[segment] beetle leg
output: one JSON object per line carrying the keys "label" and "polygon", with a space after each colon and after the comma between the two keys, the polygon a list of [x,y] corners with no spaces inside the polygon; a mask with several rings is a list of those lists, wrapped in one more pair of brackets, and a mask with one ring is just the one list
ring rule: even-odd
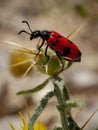
{"label": "beetle leg", "polygon": [[60,60],[62,65],[62,70],[64,70],[64,64],[60,54],[57,52],[56,51],[57,56]]}
{"label": "beetle leg", "polygon": [[43,40],[41,44],[38,48],[38,54],[37,52],[36,57],[38,56],[41,50],[41,49],[45,42],[45,40]]}
{"label": "beetle leg", "polygon": [[48,56],[47,51],[49,46],[47,44],[45,51],[45,56],[47,57],[47,61],[43,64],[46,64],[49,60],[49,54]]}

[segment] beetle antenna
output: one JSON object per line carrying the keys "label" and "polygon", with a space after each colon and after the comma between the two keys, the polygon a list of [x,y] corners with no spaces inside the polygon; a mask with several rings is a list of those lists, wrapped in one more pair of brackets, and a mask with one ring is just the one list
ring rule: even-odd
{"label": "beetle antenna", "polygon": [[32,34],[32,31],[28,22],[26,21],[22,21],[22,23],[26,23],[28,27]]}
{"label": "beetle antenna", "polygon": [[24,30],[22,30],[18,33],[19,35],[23,32],[29,34],[27,35],[31,35],[31,34]]}

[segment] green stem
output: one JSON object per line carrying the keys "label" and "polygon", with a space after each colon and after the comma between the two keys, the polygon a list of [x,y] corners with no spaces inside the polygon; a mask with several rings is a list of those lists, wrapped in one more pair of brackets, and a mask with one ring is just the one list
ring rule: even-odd
{"label": "green stem", "polygon": [[[65,104],[63,103],[65,102],[62,96],[62,88],[59,87],[58,83],[56,83],[55,81],[53,82],[55,87],[54,92],[55,95],[57,99],[59,105]],[[67,112],[63,109],[61,109],[60,112],[61,119],[62,129],[64,130],[68,130],[68,125],[67,116]]]}
{"label": "green stem", "polygon": [[[54,85],[54,93],[57,99],[58,103],[58,108],[59,108],[64,105],[66,105],[66,101],[69,100],[70,100],[69,93],[67,87],[65,85],[63,80],[59,77],[54,77],[53,83]],[[79,128],[78,126],[74,120],[71,114],[70,109],[64,109],[66,108],[69,106],[65,106],[67,107],[61,109],[57,109],[60,111],[61,120],[62,128],[64,130],[80,130],[80,126]]]}

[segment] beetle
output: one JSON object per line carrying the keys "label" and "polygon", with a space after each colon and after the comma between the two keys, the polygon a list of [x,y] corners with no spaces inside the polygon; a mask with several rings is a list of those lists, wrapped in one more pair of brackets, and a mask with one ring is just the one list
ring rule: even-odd
{"label": "beetle", "polygon": [[77,46],[71,41],[67,38],[58,33],[59,32],[53,31],[43,31],[35,30],[37,31],[32,31],[28,22],[27,21],[23,21],[21,22],[26,23],[31,33],[28,32],[24,30],[22,30],[18,33],[19,35],[24,32],[24,33],[28,33],[26,34],[30,35],[30,40],[40,37],[42,40],[42,42],[38,49],[39,51],[37,55],[38,55],[41,49],[45,42],[46,43],[47,43],[45,51],[45,56],[47,57],[47,61],[48,63],[49,57],[47,54],[48,47],[49,47],[55,51],[58,57],[61,61],[62,65],[62,69],[64,67],[62,59],[64,58],[66,60],[74,62],[80,62],[81,60],[81,52]]}

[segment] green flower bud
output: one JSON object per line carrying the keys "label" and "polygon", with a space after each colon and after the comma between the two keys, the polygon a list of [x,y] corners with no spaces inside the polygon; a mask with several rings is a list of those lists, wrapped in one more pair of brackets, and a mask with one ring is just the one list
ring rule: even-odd
{"label": "green flower bud", "polygon": [[62,69],[62,65],[60,59],[55,55],[56,56],[51,56],[47,65],[47,74],[51,75],[49,76],[54,76],[60,73]]}
{"label": "green flower bud", "polygon": [[36,58],[37,62],[36,60],[38,70],[44,73],[46,73],[46,68],[45,64],[47,60],[47,57],[42,54],[40,54],[37,56],[37,60]]}
{"label": "green flower bud", "polygon": [[[49,52],[50,56],[49,54],[49,59],[47,62],[47,57],[43,54],[39,54],[37,57],[36,61],[38,70],[42,72],[51,76],[53,76],[57,75],[61,72],[67,68],[71,66],[72,63],[68,61],[64,60],[62,61],[61,63],[61,61],[56,54],[55,56],[53,52],[52,54],[50,53]],[[63,62],[64,66],[64,68],[62,68],[62,63]]]}
{"label": "green flower bud", "polygon": [[59,58],[55,55],[56,56],[50,56],[48,61],[47,62],[47,57],[42,54],[39,54],[37,60],[37,66],[38,70],[51,76],[57,75],[59,72],[60,74],[60,72],[62,68],[61,62]]}

